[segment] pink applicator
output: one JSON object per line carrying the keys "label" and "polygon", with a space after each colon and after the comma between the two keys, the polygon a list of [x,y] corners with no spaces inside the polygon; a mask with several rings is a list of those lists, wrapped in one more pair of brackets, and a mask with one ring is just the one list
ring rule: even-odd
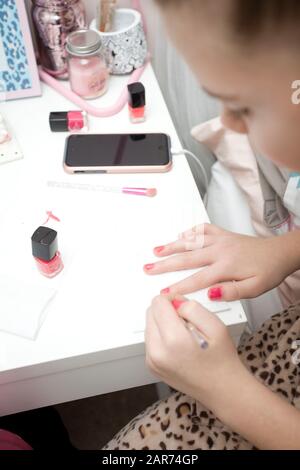
{"label": "pink applicator", "polygon": [[122,192],[126,194],[139,195],[149,197],[153,197],[157,195],[157,190],[154,188],[133,188],[127,187],[123,188],[122,187]]}
{"label": "pink applicator", "polygon": [[48,181],[47,184],[49,187],[61,189],[71,189],[80,190],[95,191],[110,192],[127,194],[134,195],[150,197],[155,197],[157,194],[157,188],[145,188],[123,187],[116,187],[106,186],[95,184],[73,183],[53,181]]}

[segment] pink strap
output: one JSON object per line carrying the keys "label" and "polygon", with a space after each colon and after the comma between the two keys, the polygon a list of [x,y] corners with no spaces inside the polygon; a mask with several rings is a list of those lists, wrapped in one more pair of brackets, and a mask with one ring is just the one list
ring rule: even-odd
{"label": "pink strap", "polygon": [[[127,87],[123,90],[119,98],[114,105],[104,108],[98,108],[90,104],[86,101],[73,92],[70,88],[65,87],[63,83],[57,80],[46,72],[40,67],[38,67],[39,73],[40,78],[47,84],[76,105],[81,109],[92,115],[96,117],[109,117],[114,115],[120,112],[128,102],[128,92]],[[135,70],[130,77],[128,84],[138,81],[143,73],[146,67],[149,62],[149,57],[143,66]]]}

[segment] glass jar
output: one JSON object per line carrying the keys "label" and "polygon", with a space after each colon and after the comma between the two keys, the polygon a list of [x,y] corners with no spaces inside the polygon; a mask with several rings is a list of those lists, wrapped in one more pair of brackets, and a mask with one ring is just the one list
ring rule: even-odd
{"label": "glass jar", "polygon": [[82,30],[71,33],[68,37],[66,48],[68,55],[69,78],[72,90],[78,95],[86,99],[93,99],[102,95],[107,91],[109,74],[108,69],[102,50],[102,44],[100,35],[96,31],[88,30]]}
{"label": "glass jar", "polygon": [[57,78],[68,79],[68,72],[65,47],[68,34],[72,32],[87,27],[86,21],[85,10],[82,0],[33,0],[32,17],[36,32],[36,36],[39,54],[39,61],[45,71]]}

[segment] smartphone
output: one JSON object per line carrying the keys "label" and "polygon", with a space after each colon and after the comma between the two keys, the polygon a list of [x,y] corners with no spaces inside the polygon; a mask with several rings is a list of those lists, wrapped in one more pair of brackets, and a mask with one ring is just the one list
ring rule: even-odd
{"label": "smartphone", "polygon": [[64,156],[64,169],[69,173],[141,173],[164,172],[169,171],[172,167],[172,157],[170,149],[170,137],[165,134],[151,133],[149,134],[78,134],[69,136],[66,141]]}

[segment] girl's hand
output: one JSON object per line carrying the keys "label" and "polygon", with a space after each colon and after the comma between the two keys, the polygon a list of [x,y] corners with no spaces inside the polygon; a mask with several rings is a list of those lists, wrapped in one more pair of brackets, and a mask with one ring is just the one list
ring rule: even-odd
{"label": "girl's hand", "polygon": [[[216,316],[205,309],[195,301],[190,301],[178,295],[173,301],[166,296],[155,297],[147,311],[147,322],[145,335],[146,345],[146,362],[155,375],[172,387],[198,400],[212,411],[219,401],[236,386],[240,376],[239,371],[245,369],[239,358],[235,347],[224,324]],[[186,322],[190,323],[208,344],[207,348],[203,349],[186,326]]]}
{"label": "girl's hand", "polygon": [[[239,358],[226,328],[217,317],[203,308],[196,301],[186,301],[180,305],[179,300],[187,300],[178,296],[174,299],[175,309],[167,296],[159,296],[154,299],[147,312],[146,343],[146,360],[153,372],[161,379],[174,388],[201,402],[205,407],[211,411],[228,427],[260,449],[285,449],[290,450],[299,449],[300,437],[300,422],[299,411],[278,394],[274,393],[249,372]],[[183,319],[193,324],[208,343],[207,349],[202,349],[185,326]]]}
{"label": "girl's hand", "polygon": [[159,274],[174,271],[205,268],[173,285],[164,288],[160,293],[165,294],[187,294],[210,286],[209,297],[213,300],[222,300],[229,301],[247,298],[255,297],[277,286],[290,274],[299,268],[295,266],[295,255],[291,256],[288,238],[299,236],[290,234],[278,237],[260,238],[236,234],[222,229],[210,224],[205,224],[195,227],[182,234],[176,241],[154,249],[156,257],[167,258],[153,264],[144,265],[144,269],[147,274]]}

